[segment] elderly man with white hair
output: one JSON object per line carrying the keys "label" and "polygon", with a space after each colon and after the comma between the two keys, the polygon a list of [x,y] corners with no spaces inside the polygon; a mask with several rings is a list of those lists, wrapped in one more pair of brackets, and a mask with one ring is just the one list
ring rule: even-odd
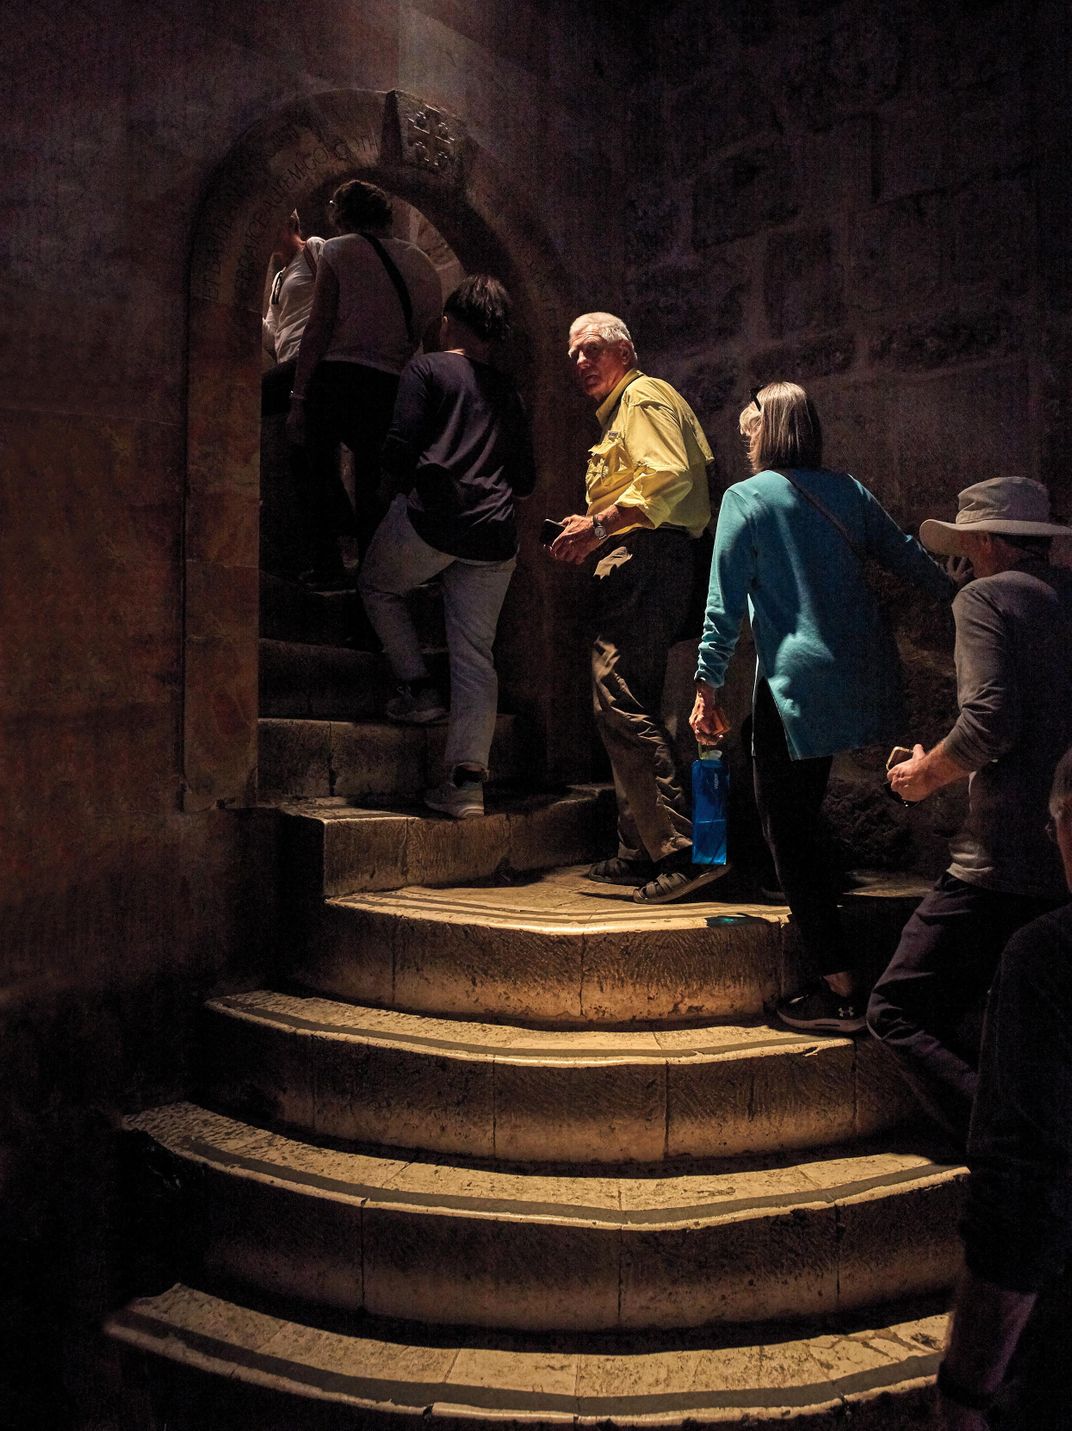
{"label": "elderly man with white hair", "polygon": [[613,314],[594,312],[578,317],[569,330],[569,358],[582,393],[595,404],[601,437],[590,450],[586,474],[587,512],[570,516],[549,550],[555,559],[580,565],[595,553],[595,631],[593,647],[593,687],[596,722],[612,766],[619,812],[617,855],[594,865],[588,875],[596,881],[636,886],[634,899],[653,905],[679,898],[722,873],[725,868],[693,864],[690,809],[684,781],[660,713],[669,648],[686,620],[695,564],[695,545],[711,518],[706,469],[712,452],[694,411],[669,383],[641,373],[627,326]]}

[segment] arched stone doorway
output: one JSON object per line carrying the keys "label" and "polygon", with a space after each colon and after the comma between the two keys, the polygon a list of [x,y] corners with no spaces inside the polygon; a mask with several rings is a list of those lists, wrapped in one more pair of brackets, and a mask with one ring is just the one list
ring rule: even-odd
{"label": "arched stone doorway", "polygon": [[256,796],[257,699],[260,304],[264,271],[278,221],[305,191],[354,175],[373,179],[426,214],[469,270],[486,269],[500,274],[511,288],[528,348],[528,384],[541,476],[538,494],[522,514],[522,555],[501,628],[500,657],[504,696],[528,718],[534,769],[555,777],[584,776],[588,763],[586,662],[578,628],[581,584],[573,575],[551,569],[533,539],[543,517],[576,509],[585,432],[582,407],[570,388],[562,357],[565,330],[576,309],[564,271],[526,201],[468,136],[462,123],[400,92],[343,91],[305,99],[262,121],[243,137],[216,172],[195,232],[191,263],[188,368],[188,433],[185,550],[183,770],[186,808],[250,804]]}

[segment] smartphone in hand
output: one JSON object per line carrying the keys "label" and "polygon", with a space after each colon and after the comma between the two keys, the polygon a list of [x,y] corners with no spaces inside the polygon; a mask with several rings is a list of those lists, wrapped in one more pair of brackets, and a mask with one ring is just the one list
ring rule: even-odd
{"label": "smartphone in hand", "polygon": [[544,519],[540,533],[540,543],[549,547],[563,531],[565,526],[565,522]]}

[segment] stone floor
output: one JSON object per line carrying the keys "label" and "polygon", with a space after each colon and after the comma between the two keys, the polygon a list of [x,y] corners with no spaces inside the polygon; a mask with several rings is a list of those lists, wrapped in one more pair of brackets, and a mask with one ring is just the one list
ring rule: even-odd
{"label": "stone floor", "polygon": [[[289,915],[285,963],[274,986],[222,995],[207,1003],[197,1098],[132,1115],[127,1126],[170,1191],[179,1280],[118,1310],[108,1330],[126,1349],[152,1431],[434,1425],[744,1426],[789,1421],[797,1428],[918,1426],[942,1335],[942,1301],[958,1260],[955,1228],[963,1171],[903,1126],[907,1097],[868,1040],[807,1037],[773,1025],[767,1008],[800,978],[793,930],[785,908],[746,900],[733,874],[682,903],[646,910],[626,890],[587,882],[583,863],[607,849],[613,801],[597,786],[493,797],[486,819],[454,823],[406,802],[415,750],[375,723],[273,717],[265,748],[279,800]],[[846,922],[868,958],[881,959],[921,890],[915,881],[874,876],[845,896]],[[349,795],[325,792],[321,774],[339,749],[355,771],[366,748],[369,774]]]}

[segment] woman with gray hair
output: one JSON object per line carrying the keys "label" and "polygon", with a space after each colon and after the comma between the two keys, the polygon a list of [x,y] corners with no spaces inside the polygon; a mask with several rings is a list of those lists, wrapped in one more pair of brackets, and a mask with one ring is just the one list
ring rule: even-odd
{"label": "woman with gray hair", "polygon": [[753,703],[754,784],[762,828],[814,979],[801,993],[778,1001],[776,1015],[788,1026],[817,1032],[854,1033],[864,1029],[864,1009],[856,989],[856,956],[846,948],[839,916],[837,881],[817,827],[834,753],[868,745],[892,743],[902,731],[899,665],[893,637],[864,575],[867,557],[943,599],[952,596],[952,582],[914,538],[902,532],[869,491],[850,474],[824,468],[821,424],[814,404],[798,384],[776,381],[755,392],[738,419],[753,475],[725,492],[717,524],[704,632],[700,641],[692,728],[700,742],[714,742],[730,729],[720,690],[747,609],[758,656]]}

